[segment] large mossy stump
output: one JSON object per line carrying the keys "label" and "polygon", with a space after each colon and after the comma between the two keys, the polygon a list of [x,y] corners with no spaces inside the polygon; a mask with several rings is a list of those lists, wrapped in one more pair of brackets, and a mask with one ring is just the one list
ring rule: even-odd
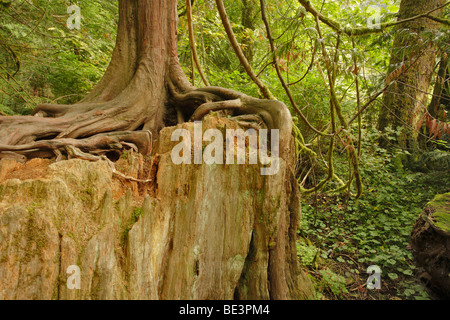
{"label": "large mossy stump", "polygon": [[450,193],[438,195],[431,201],[426,206],[423,212],[421,213],[414,226],[411,235],[411,246],[413,250],[413,254],[416,265],[422,270],[421,279],[424,280],[428,288],[440,298],[446,299],[450,299]]}

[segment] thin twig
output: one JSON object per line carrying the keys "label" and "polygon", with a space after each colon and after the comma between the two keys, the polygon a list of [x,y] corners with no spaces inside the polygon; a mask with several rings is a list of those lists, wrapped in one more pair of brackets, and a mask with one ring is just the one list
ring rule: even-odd
{"label": "thin twig", "polygon": [[291,92],[282,75],[277,60],[275,47],[269,23],[268,22],[266,14],[266,5],[264,0],[260,0],[261,7],[261,11],[262,19],[265,25],[268,39],[273,57],[273,64],[276,70],[279,79],[290,101],[292,106],[297,113],[307,125],[307,126],[317,134],[326,136],[327,134],[316,129],[308,120],[303,114],[296,104]]}

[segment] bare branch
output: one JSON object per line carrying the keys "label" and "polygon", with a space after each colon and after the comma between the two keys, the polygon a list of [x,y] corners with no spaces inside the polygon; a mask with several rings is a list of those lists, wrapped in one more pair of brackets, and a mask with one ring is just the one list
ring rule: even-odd
{"label": "bare branch", "polygon": [[270,27],[266,15],[266,5],[264,0],[260,0],[261,8],[262,19],[265,25],[268,39],[270,44],[271,51],[273,56],[273,64],[276,70],[279,79],[289,99],[294,110],[298,113],[302,120],[306,123],[308,127],[316,133],[320,135],[327,135],[327,134],[316,129],[308,120],[303,114],[296,104],[291,92],[282,75],[277,60],[275,47]]}
{"label": "bare branch", "polygon": [[422,18],[427,18],[449,26],[450,24],[450,20],[433,16],[430,14],[441,9],[445,7],[450,4],[450,2],[446,2],[446,3],[440,6],[425,13],[408,18],[397,21],[384,23],[379,24],[377,28],[365,27],[356,28],[348,27],[342,28],[339,23],[325,16],[315,9],[311,4],[310,0],[299,0],[300,4],[309,12],[315,17],[316,17],[322,22],[336,31],[341,32],[349,36],[359,36],[383,32],[387,28]]}
{"label": "bare branch", "polygon": [[240,61],[246,72],[253,81],[258,87],[262,95],[267,99],[273,99],[274,97],[267,86],[263,84],[259,78],[255,74],[250,64],[246,58],[235,36],[230,23],[222,0],[216,0],[217,7],[224,27],[230,42],[237,56]]}
{"label": "bare branch", "polygon": [[210,85],[203,71],[200,63],[198,57],[196,46],[194,31],[193,29],[191,0],[186,0],[186,4],[187,16],[188,23],[189,41],[193,60],[201,77],[203,82],[206,86],[210,86]]}

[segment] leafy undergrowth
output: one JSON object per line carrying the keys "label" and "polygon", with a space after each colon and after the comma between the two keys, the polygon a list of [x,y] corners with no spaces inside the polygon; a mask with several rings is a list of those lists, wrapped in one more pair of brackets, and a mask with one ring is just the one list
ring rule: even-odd
{"label": "leafy undergrowth", "polygon": [[[361,163],[366,188],[364,196],[357,201],[323,194],[316,194],[306,199],[302,209],[302,223],[298,238],[297,251],[302,264],[312,278],[321,299],[362,299],[387,300],[433,299],[434,297],[421,284],[419,279],[420,273],[414,265],[412,254],[409,248],[410,235],[413,225],[426,203],[436,195],[450,190],[450,183],[447,172],[431,172],[427,173],[411,172],[398,168],[394,158],[382,149],[378,148],[363,156]],[[372,265],[378,265],[381,270],[381,288],[377,290],[367,288],[368,273],[367,268]]]}

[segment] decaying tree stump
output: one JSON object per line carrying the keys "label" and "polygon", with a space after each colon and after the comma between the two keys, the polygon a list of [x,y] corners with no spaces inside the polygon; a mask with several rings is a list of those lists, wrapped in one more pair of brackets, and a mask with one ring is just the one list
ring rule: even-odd
{"label": "decaying tree stump", "polygon": [[[313,295],[310,281],[298,264],[296,248],[296,234],[299,227],[300,201],[297,185],[287,161],[281,159],[278,174],[265,176],[260,174],[260,165],[194,164],[175,165],[171,158],[171,151],[176,143],[171,141],[171,134],[177,127],[193,132],[193,122],[175,126],[160,131],[160,139],[151,156],[145,157],[130,150],[114,164],[125,175],[152,181],[147,183],[133,181],[114,174],[106,160],[92,161],[76,159],[58,162],[36,159],[24,164],[9,160],[1,160],[0,168],[0,299],[308,299]],[[202,128],[238,128],[237,122],[208,116]],[[80,289],[69,288],[74,275],[67,272],[72,265],[79,268]]]}

